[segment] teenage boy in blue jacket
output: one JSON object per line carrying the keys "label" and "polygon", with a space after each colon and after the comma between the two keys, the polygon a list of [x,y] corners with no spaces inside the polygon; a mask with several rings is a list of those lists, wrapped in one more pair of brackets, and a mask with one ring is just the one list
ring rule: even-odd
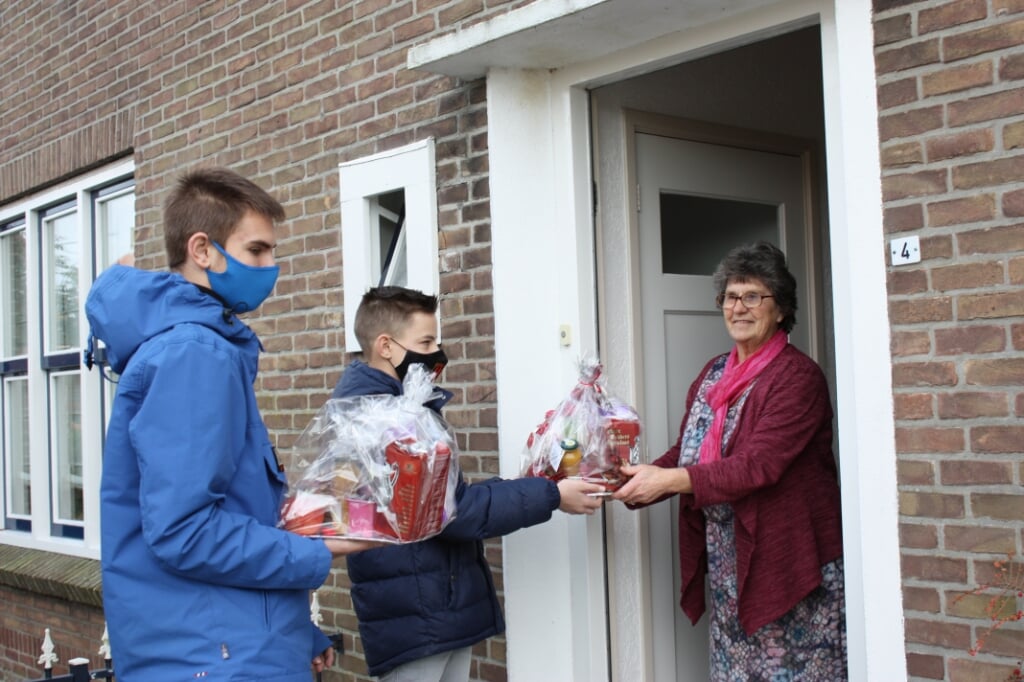
{"label": "teenage boy in blue jacket", "polygon": [[101,493],[101,557],[104,609],[119,680],[266,680],[304,682],[333,661],[330,642],[310,621],[309,590],[324,583],[334,557],[369,546],[365,543],[308,539],[276,528],[285,480],[258,409],[253,387],[261,345],[254,332],[234,314],[255,310],[270,292],[276,280],[274,223],[285,219],[282,206],[257,185],[226,169],[205,169],[183,175],[165,204],[164,231],[170,272],[151,272],[116,265],[97,278],[85,306],[94,335],[105,343],[109,366],[120,375],[105,443]]}
{"label": "teenage boy in blue jacket", "polygon": [[[460,477],[456,493],[457,515],[439,536],[420,542],[388,546],[348,556],[347,561],[352,596],[369,671],[384,682],[465,682],[469,676],[472,645],[504,631],[504,621],[481,540],[504,535],[548,520],[555,509],[574,514],[591,514],[601,506],[602,498],[587,494],[602,492],[602,487],[578,480],[563,480],[556,484],[543,478],[495,479],[469,485]],[[346,369],[332,395],[333,399],[377,394],[401,395],[403,380],[411,364],[422,364],[438,375],[448,361],[438,344],[437,298],[418,291],[390,286],[372,289],[365,294],[355,317],[355,333],[366,361],[354,361]],[[426,405],[438,412],[453,394],[442,390],[442,396]]]}

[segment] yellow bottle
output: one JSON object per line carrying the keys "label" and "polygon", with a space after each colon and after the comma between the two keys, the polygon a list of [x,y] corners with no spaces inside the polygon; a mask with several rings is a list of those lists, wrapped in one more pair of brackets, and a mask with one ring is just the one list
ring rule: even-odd
{"label": "yellow bottle", "polygon": [[570,477],[579,475],[579,468],[582,456],[579,446],[576,440],[572,439],[563,439],[560,444],[563,452],[558,471],[565,476]]}

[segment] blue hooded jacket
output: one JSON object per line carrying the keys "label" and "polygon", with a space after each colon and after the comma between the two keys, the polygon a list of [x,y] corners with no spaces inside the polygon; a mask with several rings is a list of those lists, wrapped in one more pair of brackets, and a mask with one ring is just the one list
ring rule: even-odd
{"label": "blue hooded jacket", "polygon": [[[548,520],[561,501],[556,484],[540,478],[505,480],[497,478],[467,486],[460,474],[456,495],[457,515],[441,534],[424,541],[364,551],[347,557],[348,573],[352,583],[351,592],[370,675],[382,676],[401,664],[443,652],[466,647],[504,631],[504,621],[481,540],[501,536]],[[357,360],[345,370],[331,398],[343,398],[377,394],[400,395],[404,389],[398,379]],[[426,404],[438,413],[451,394],[442,400]]]}
{"label": "blue hooded jacket", "polygon": [[101,491],[101,548],[104,607],[118,678],[128,681],[193,679],[309,682],[311,660],[331,643],[310,620],[309,590],[320,586],[329,573],[332,557],[323,542],[276,529],[285,481],[257,407],[254,389],[260,344],[255,334],[216,299],[179,275],[114,266],[97,278],[86,301],[86,313],[95,336],[104,342],[111,370],[120,374],[105,443]]}

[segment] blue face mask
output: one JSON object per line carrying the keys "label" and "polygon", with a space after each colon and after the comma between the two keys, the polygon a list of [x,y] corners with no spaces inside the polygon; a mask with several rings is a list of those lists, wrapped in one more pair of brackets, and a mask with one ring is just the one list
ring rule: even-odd
{"label": "blue face mask", "polygon": [[257,267],[247,265],[234,258],[215,242],[210,242],[225,257],[227,264],[225,271],[218,273],[211,270],[207,271],[211,289],[224,299],[233,312],[242,313],[254,310],[266,299],[274,287],[280,270],[279,266]]}

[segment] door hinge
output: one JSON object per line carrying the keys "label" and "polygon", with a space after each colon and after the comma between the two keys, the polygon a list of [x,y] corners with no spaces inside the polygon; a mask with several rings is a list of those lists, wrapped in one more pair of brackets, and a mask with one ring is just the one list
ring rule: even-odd
{"label": "door hinge", "polygon": [[641,187],[639,183],[636,186],[636,211],[637,213],[641,212]]}

